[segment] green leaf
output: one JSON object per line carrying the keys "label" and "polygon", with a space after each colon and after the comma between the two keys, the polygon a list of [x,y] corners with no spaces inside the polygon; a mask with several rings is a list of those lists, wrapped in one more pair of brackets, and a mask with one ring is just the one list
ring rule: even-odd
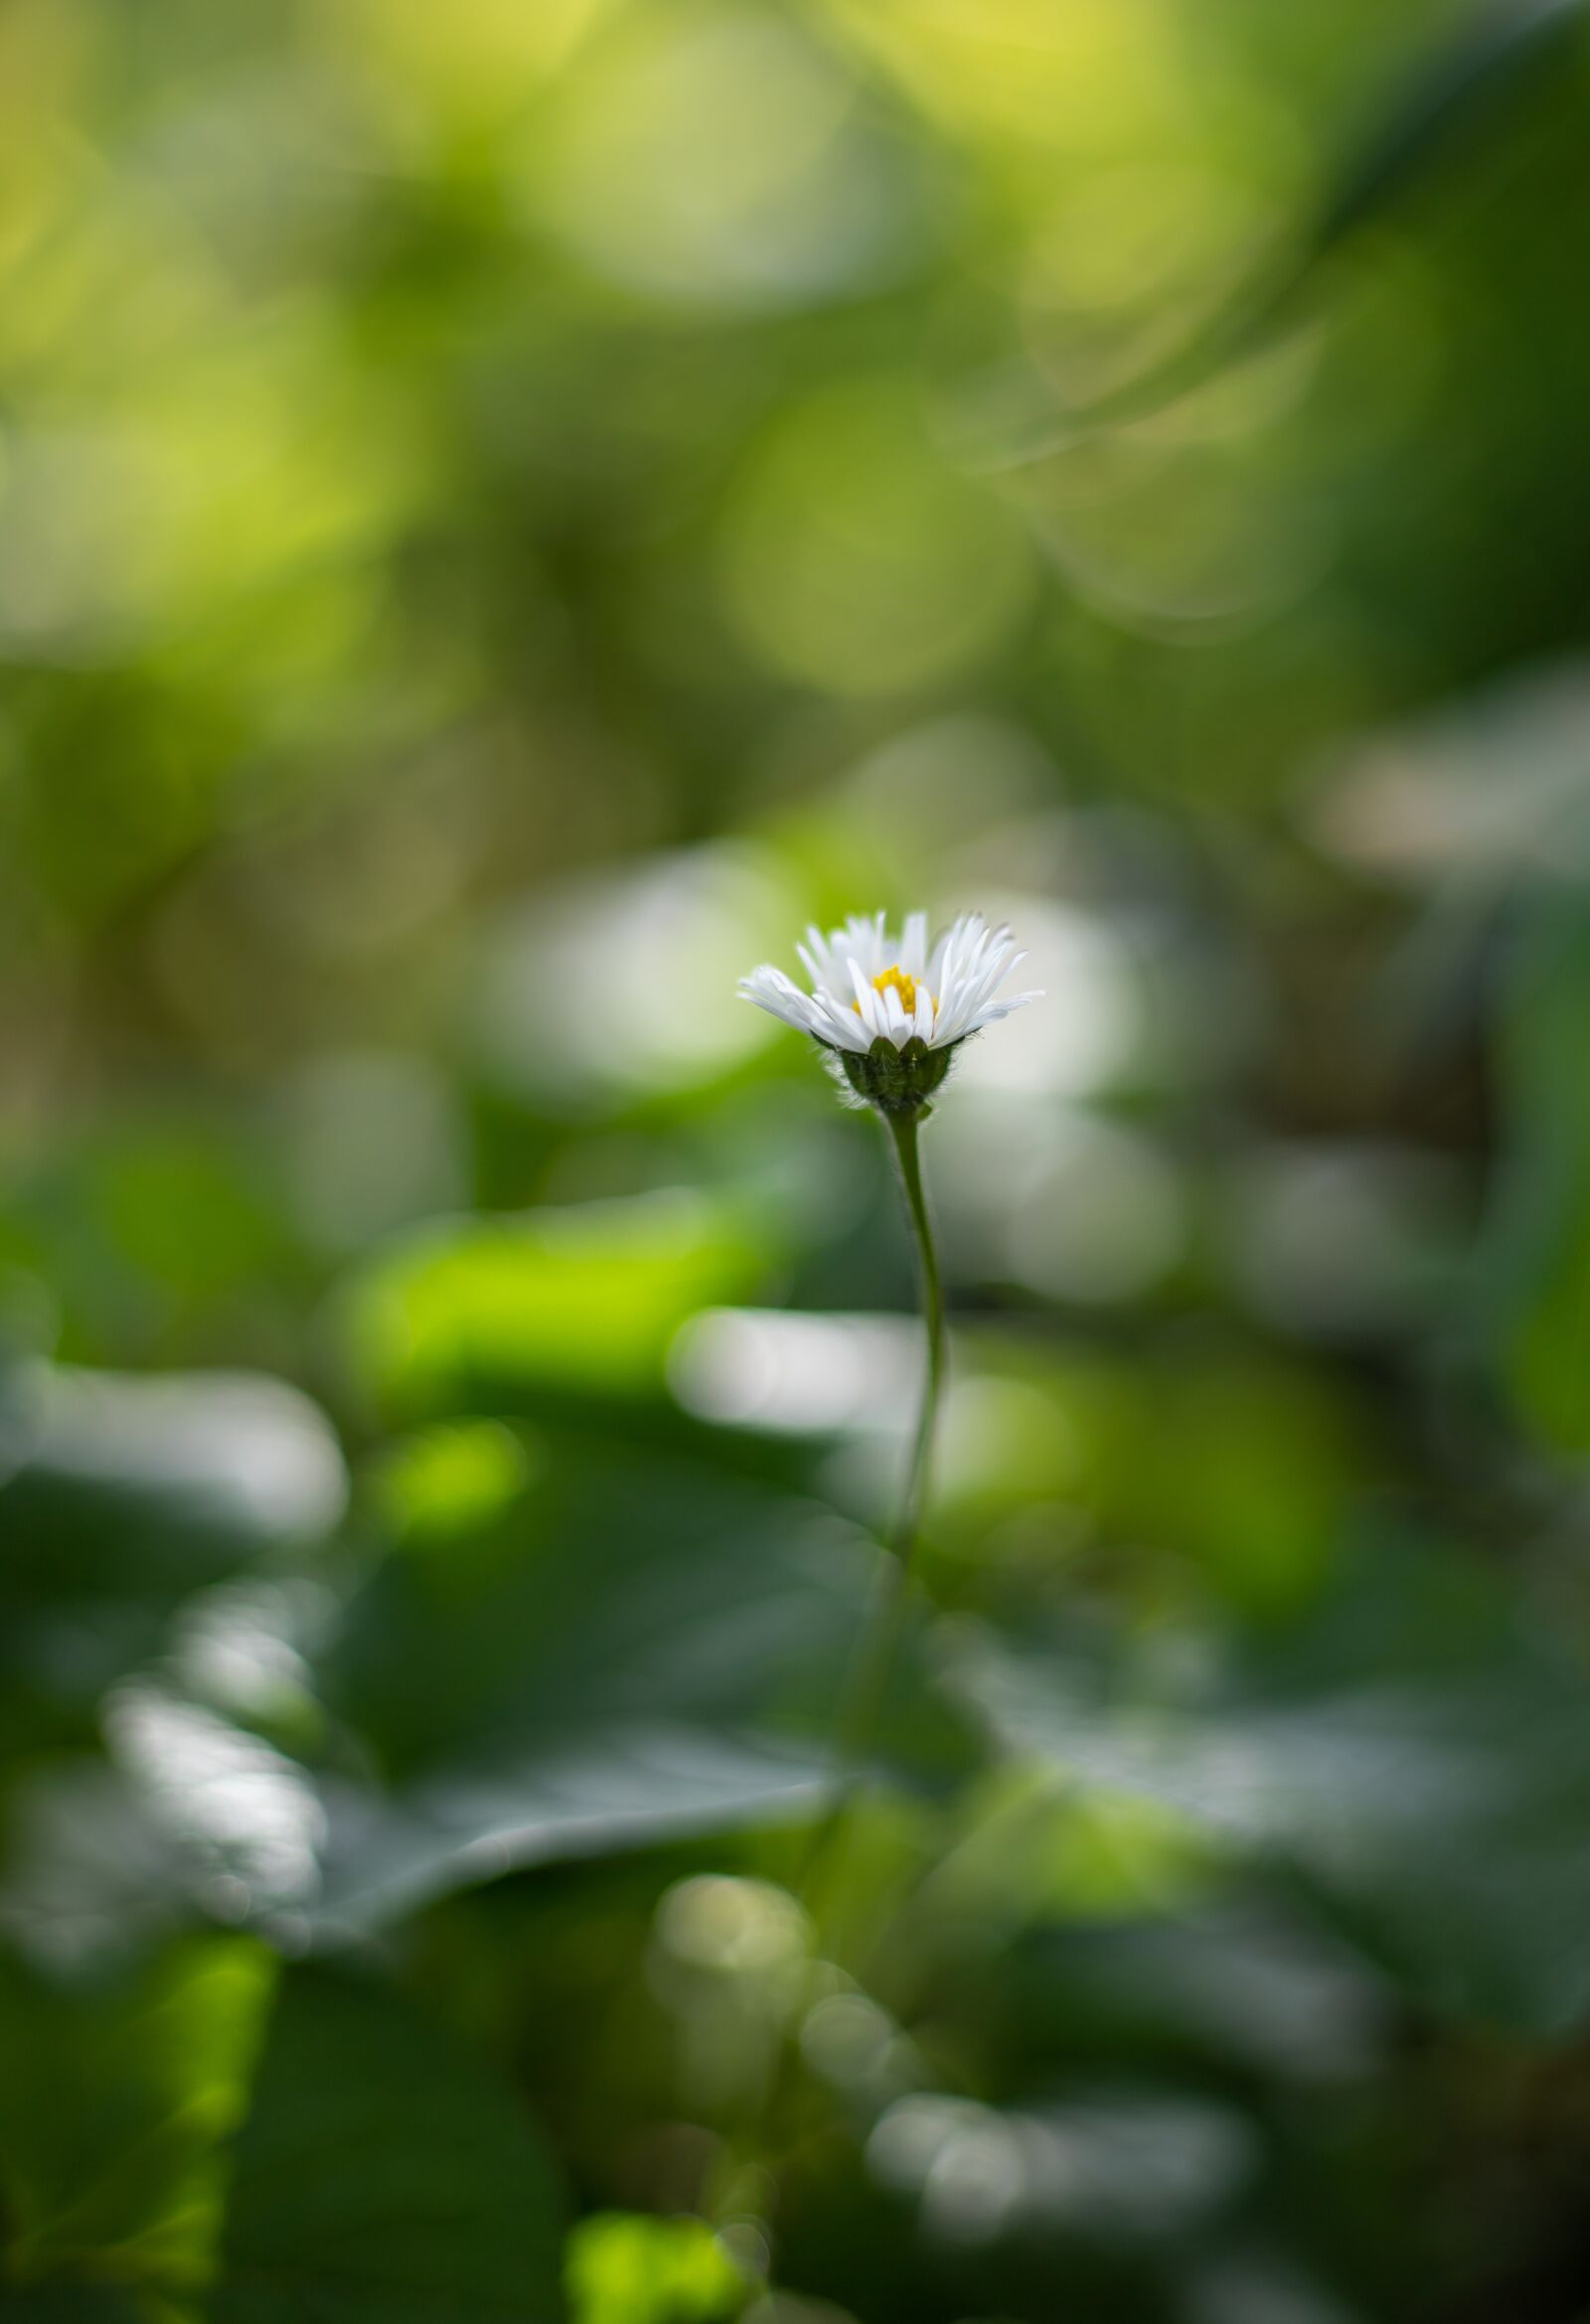
{"label": "green leaf", "polygon": [[1497,1034],[1505,1146],[1481,1256],[1481,1280],[1492,1292],[1499,1366],[1520,1416],[1541,1442],[1562,1457],[1581,1457],[1590,1447],[1590,1084],[1578,1065],[1590,1004],[1590,927],[1578,898],[1538,906],[1515,944]]}
{"label": "green leaf", "polygon": [[107,2283],[164,2294],[195,2290],[209,2272],[221,2217],[220,2142],[242,2115],[252,2058],[275,1972],[270,1956],[246,1938],[189,1940],[132,1976],[84,1994],[46,1983],[0,1957],[0,2019],[6,2067],[0,2082],[0,2178],[10,2230],[5,2273],[26,2284],[40,2317],[72,2315],[74,2300],[110,2299]]}
{"label": "green leaf", "polygon": [[253,1374],[222,1372],[141,1376],[40,1366],[0,1382],[0,1419],[13,1465],[0,1475],[0,1675],[12,1670],[59,1705],[88,1707],[110,1681],[156,1649],[172,1609],[191,1593],[262,1552],[312,1542],[339,1522],[347,1493],[343,1457],[329,1425],[310,1400],[284,1383]]}
{"label": "green leaf", "polygon": [[570,2235],[566,2271],[574,2324],[716,2324],[739,2313],[754,2287],[705,2221],[692,2217],[660,2218],[634,2213],[601,2213],[581,2221]]}
{"label": "green leaf", "polygon": [[[834,1711],[878,1563],[875,1545],[828,1511],[687,1462],[635,1461],[615,1447],[566,1445],[542,1477],[530,1509],[506,1523],[491,1558],[475,1553],[451,1572],[438,1556],[390,1558],[353,1609],[324,1680],[334,1710],[379,1750],[396,1781],[390,1792],[327,1785],[329,1831],[321,1912],[328,1927],[364,1927],[447,1887],[556,1857],[610,1850],[766,1816],[805,1815],[832,1780]],[[909,1653],[892,1707],[883,1753],[890,1765],[930,1782],[964,1763],[962,1731],[924,1692]]]}
{"label": "green leaf", "polygon": [[[149,2309],[132,2295],[109,2287],[70,2285],[30,2285],[21,2289],[0,2284],[0,2324],[157,2324]],[[179,2312],[166,2308],[157,2323],[168,2324]]]}
{"label": "green leaf", "polygon": [[356,1374],[384,1402],[407,1411],[450,1410],[475,1398],[510,1403],[530,1389],[601,1397],[659,1392],[667,1350],[682,1321],[702,1308],[744,1296],[766,1265],[766,1253],[737,1214],[683,1189],[508,1219],[449,1224],[402,1244],[355,1282],[344,1300],[345,1337]]}
{"label": "green leaf", "polygon": [[472,2055],[380,1989],[310,1966],[285,1972],[254,2085],[252,2107],[235,2143],[220,2279],[208,2310],[209,2324],[541,2324],[561,2315],[558,2192],[549,2157],[517,2099]]}
{"label": "green leaf", "polygon": [[1590,1868],[1582,1842],[1590,1807],[1590,1697],[1578,1668],[1524,1632],[1494,1578],[1458,1559],[1384,1553],[1362,1565],[1290,1643],[1191,1679],[1125,1653],[1104,1664],[1050,1643],[986,1636],[961,1648],[958,1683],[1008,1750],[1043,1763],[1069,1785],[1147,1795],[1184,1812],[1234,1854],[1280,1867],[1429,2006],[1552,2033],[1576,2023],[1590,2010]]}
{"label": "green leaf", "polygon": [[92,1993],[54,1988],[4,1963],[0,1992],[6,2071],[0,2090],[0,2193],[9,2230],[0,2276],[0,2312],[36,2324],[165,2324],[200,2310],[216,2324],[530,2324],[559,2315],[557,2200],[550,2164],[514,2096],[468,2054],[380,1990],[303,1967],[282,1972],[267,1952],[243,1937],[183,1942],[137,1975]]}

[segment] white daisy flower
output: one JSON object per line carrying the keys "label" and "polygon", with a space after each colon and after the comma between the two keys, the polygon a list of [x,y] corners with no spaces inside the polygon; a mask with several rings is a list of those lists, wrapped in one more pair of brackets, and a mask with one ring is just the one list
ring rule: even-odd
{"label": "white daisy flower", "polygon": [[856,1092],[888,1110],[918,1107],[942,1081],[951,1052],[962,1040],[1042,995],[1035,991],[997,999],[1000,986],[1023,959],[1007,926],[990,929],[981,914],[962,914],[929,950],[927,915],[914,911],[894,937],[881,911],[870,920],[855,916],[826,937],[814,926],[797,949],[813,990],[806,994],[775,966],[761,965],[739,985],[742,996],[795,1028],[809,1033],[832,1052]]}

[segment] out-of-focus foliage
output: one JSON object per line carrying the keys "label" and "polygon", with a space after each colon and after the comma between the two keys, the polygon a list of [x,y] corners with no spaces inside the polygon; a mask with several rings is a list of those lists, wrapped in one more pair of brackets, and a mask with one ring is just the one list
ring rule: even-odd
{"label": "out-of-focus foliage", "polygon": [[[1590,575],[1589,48],[1582,7],[1349,0],[10,0],[0,18],[0,2315],[17,2324],[1570,2324],[1590,2307]],[[1011,916],[1049,998],[966,1051],[923,1139],[957,1326],[918,1603],[829,1878],[810,1877],[847,1671],[900,1469],[919,1365],[907,1253],[876,1134],[733,984],[809,918],[915,901]]]}

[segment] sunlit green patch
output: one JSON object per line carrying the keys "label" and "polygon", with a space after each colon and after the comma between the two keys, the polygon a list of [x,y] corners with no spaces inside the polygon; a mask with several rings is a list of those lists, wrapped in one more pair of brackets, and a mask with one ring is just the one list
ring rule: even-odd
{"label": "sunlit green patch", "polygon": [[570,2324],[716,2324],[738,2314],[756,2287],[705,2221],[690,2217],[656,2218],[634,2213],[608,2212],[589,2217],[573,2228],[568,2240],[565,2278],[570,2305]]}
{"label": "sunlit green patch", "polygon": [[755,1237],[735,1210],[681,1190],[497,1220],[477,1220],[435,1229],[400,1246],[354,1282],[344,1306],[345,1339],[357,1376],[386,1401],[410,1408],[448,1404],[492,1386],[511,1394],[539,1389],[577,1395],[638,1395],[660,1389],[667,1349],[681,1322],[699,1309],[744,1295],[766,1262]]}
{"label": "sunlit green patch", "polygon": [[378,1504],[397,1538],[418,1549],[443,1547],[494,1522],[522,1495],[534,1472],[535,1459],[527,1439],[498,1421],[482,1419],[437,1424],[397,1443],[381,1463],[376,1481]]}

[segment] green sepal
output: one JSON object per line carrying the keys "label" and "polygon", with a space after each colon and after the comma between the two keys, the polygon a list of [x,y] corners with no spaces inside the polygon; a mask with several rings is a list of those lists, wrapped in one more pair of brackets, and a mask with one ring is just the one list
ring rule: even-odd
{"label": "green sepal", "polygon": [[888,1114],[925,1113],[928,1099],[941,1085],[949,1068],[950,1048],[930,1049],[919,1036],[912,1035],[900,1049],[880,1035],[866,1054],[848,1050],[838,1051],[848,1081],[857,1095]]}

